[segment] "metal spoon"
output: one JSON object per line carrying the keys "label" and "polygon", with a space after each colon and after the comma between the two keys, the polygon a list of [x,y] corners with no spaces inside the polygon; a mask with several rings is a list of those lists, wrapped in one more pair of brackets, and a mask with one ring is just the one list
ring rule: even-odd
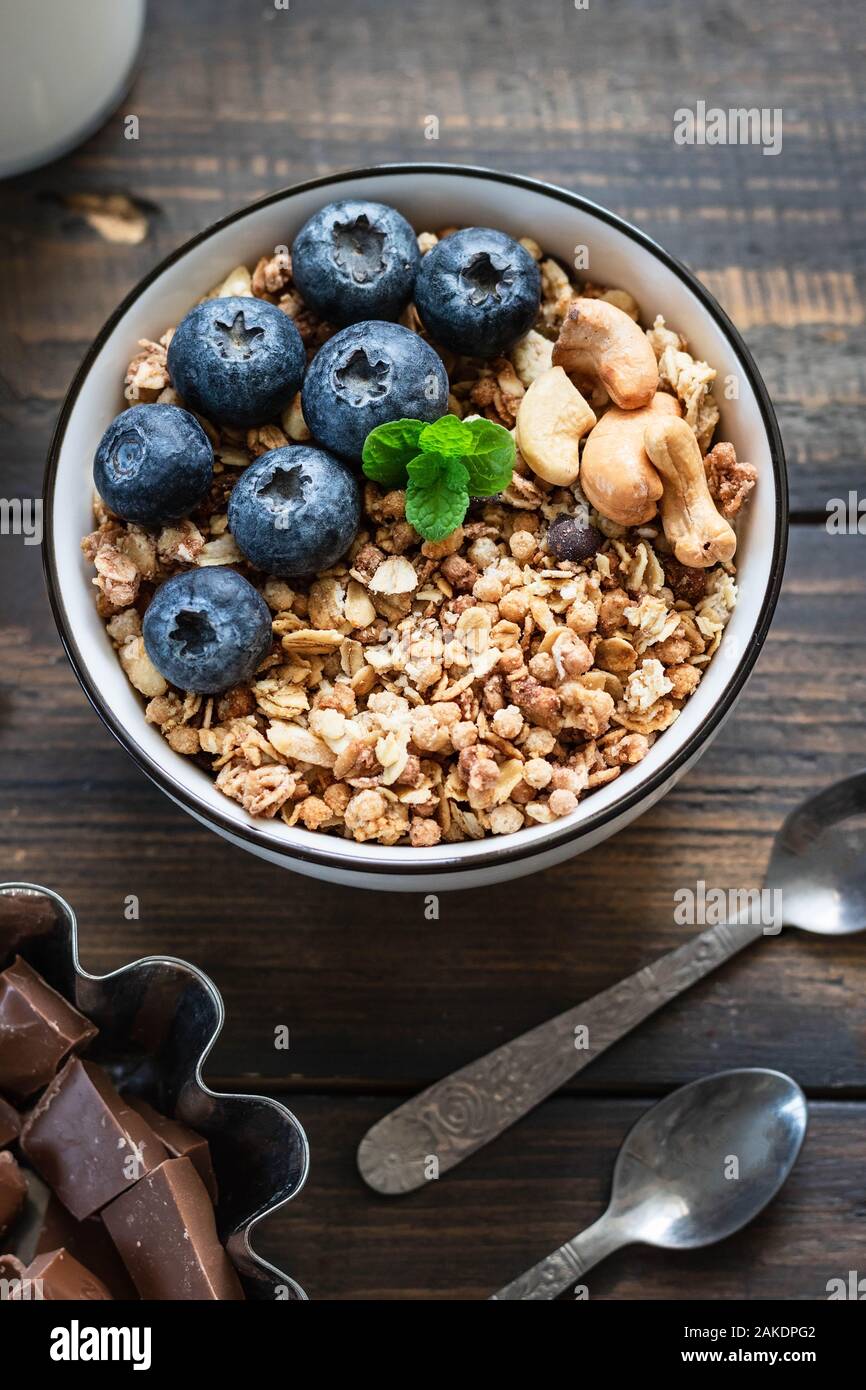
{"label": "metal spoon", "polygon": [[492,1296],[497,1300],[551,1300],[614,1250],[635,1242],[667,1249],[688,1249],[712,1244],[733,1234],[754,1218],[778,1192],[798,1156],[807,1128],[807,1105],[802,1091],[790,1077],[770,1069],[739,1069],[716,1074],[680,1088],[651,1109],[632,1127],[616,1159],[609,1208],[598,1221]]}
{"label": "metal spoon", "polygon": [[[736,919],[710,928],[618,984],[537,1027],[433,1085],[372,1126],[361,1142],[357,1157],[360,1174],[371,1187],[387,1196],[407,1192],[446,1172],[508,1128],[650,1015],[766,933],[764,924],[749,922],[749,912]],[[781,891],[785,925],[828,935],[844,935],[866,928],[866,825],[845,824],[866,811],[866,770],[841,780],[801,803],[785,820],[774,841],[766,876],[767,888]]]}

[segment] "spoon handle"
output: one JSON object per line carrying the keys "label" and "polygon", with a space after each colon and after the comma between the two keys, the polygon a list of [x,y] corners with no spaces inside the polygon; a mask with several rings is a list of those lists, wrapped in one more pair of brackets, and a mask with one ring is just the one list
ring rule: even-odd
{"label": "spoon handle", "polygon": [[742,920],[714,926],[612,987],[505,1044],[426,1089],[372,1126],[359,1145],[357,1160],[360,1174],[372,1188],[388,1196],[411,1191],[442,1175],[504,1131],[651,1014],[762,935],[763,928]]}
{"label": "spoon handle", "polygon": [[491,1297],[491,1301],[536,1301],[551,1300],[577,1282],[582,1275],[624,1243],[605,1214],[591,1226],[506,1285]]}

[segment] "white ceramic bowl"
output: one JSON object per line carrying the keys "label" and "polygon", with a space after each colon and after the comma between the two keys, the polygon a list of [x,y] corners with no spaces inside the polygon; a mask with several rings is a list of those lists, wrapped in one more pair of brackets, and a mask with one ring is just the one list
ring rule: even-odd
{"label": "white ceramic bowl", "polygon": [[[583,852],[619,830],[658,800],[699,756],[721,725],[747,680],[766,634],[781,584],[787,532],[787,489],[780,433],[762,381],[740,336],[711,296],[685,269],[644,234],[579,195],[525,178],[456,165],[390,165],[321,178],[269,196],[213,225],[156,267],[123,302],[97,336],[67,395],[50,451],[45,488],[45,567],[55,618],[78,679],[103,721],[151,779],[177,803],[226,839],[273,862],[315,877],[359,887],[419,891],[480,886],[528,874]],[[238,262],[250,265],[273,245],[289,244],[301,224],[326,201],[356,195],[396,205],[420,231],[448,224],[491,225],[517,236],[529,235],[570,264],[579,245],[588,247],[592,279],[632,291],[647,316],[660,312],[739,394],[733,401],[720,392],[721,435],[758,468],[759,480],[741,528],[738,552],[740,597],[719,650],[676,723],[659,737],[644,761],[582,801],[570,817],[508,836],[423,849],[364,844],[252,817],[218,791],[205,771],[172,750],[155,727],[145,724],[140,698],[128,683],[94,607],[91,567],[82,558],[79,539],[91,529],[91,461],[102,432],[123,404],[121,382],[139,338],[156,338]]]}

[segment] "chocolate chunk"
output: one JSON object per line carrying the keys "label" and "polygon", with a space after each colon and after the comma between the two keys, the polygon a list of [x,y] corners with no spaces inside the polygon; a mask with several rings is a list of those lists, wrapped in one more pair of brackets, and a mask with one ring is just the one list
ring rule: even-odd
{"label": "chocolate chunk", "polygon": [[583,522],[572,516],[566,515],[557,518],[549,528],[546,539],[546,549],[556,560],[576,562],[587,560],[597,552],[604,543],[605,538],[599,529],[588,523]]}
{"label": "chocolate chunk", "polygon": [[213,1209],[204,1184],[189,1158],[166,1159],[102,1212],[102,1218],[143,1300],[242,1300],[244,1296],[237,1275],[217,1235]]}
{"label": "chocolate chunk", "polygon": [[20,1301],[22,1297],[30,1297],[46,1301],[111,1301],[112,1295],[103,1283],[90,1271],[64,1249],[59,1249],[37,1256],[25,1270],[24,1279],[26,1283],[19,1294],[13,1294],[13,1299]]}
{"label": "chocolate chunk", "polygon": [[27,942],[47,934],[54,930],[58,921],[58,911],[53,900],[40,893],[20,891],[0,893],[0,967]]}
{"label": "chocolate chunk", "polygon": [[21,1128],[21,1116],[11,1105],[0,1097],[0,1149],[5,1148],[17,1139]]}
{"label": "chocolate chunk", "polygon": [[164,1145],[172,1158],[189,1157],[204,1183],[212,1202],[216,1205],[218,1198],[217,1185],[207,1140],[180,1122],[162,1115],[146,1101],[134,1095],[125,1095],[128,1104],[144,1118]]}
{"label": "chocolate chunk", "polygon": [[0,975],[0,1088],[14,1097],[24,1099],[47,1084],[70,1051],[82,1049],[96,1036],[98,1030],[51,987],[19,956]]}
{"label": "chocolate chunk", "polygon": [[23,1209],[27,1194],[27,1185],[18,1163],[9,1151],[0,1152],[0,1237],[13,1225]]}
{"label": "chocolate chunk", "polygon": [[94,1215],[82,1221],[76,1220],[52,1194],[44,1212],[36,1241],[34,1257],[62,1248],[101,1281],[115,1300],[136,1300],[138,1295],[121,1259],[99,1215]]}
{"label": "chocolate chunk", "polygon": [[12,1301],[17,1298],[26,1274],[25,1266],[16,1256],[8,1254],[0,1254],[0,1301]]}
{"label": "chocolate chunk", "polygon": [[74,1057],[69,1060],[25,1119],[20,1141],[22,1151],[68,1210],[81,1221],[115,1198],[164,1160],[167,1152],[146,1121],[122,1099],[101,1067]]}

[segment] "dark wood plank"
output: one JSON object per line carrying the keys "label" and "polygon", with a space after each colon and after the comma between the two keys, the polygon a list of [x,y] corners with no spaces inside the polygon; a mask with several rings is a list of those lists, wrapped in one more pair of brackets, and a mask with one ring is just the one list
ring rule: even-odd
{"label": "dark wood plank", "polygon": [[[399,1096],[608,984],[684,939],[673,919],[673,892],[702,878],[717,886],[758,885],[774,829],[799,796],[865,760],[862,541],[795,527],[784,594],[770,639],[739,709],[701,762],[662,803],[614,841],[549,874],[500,889],[443,896],[439,922],[425,921],[421,898],[349,893],[291,875],[225,847],[151,788],[91,713],[64,660],[42,592],[37,551],[10,537],[0,543],[0,848],[5,876],[48,882],[71,899],[81,915],[85,964],[103,970],[153,950],[188,956],[209,970],[225,994],[228,1022],[210,1071],[287,1094],[309,1129],[315,1164],[308,1192],[271,1223],[262,1244],[318,1297],[482,1297],[600,1212],[616,1148],[645,1098],[714,1068],[751,1063],[784,1066],[817,1096],[808,1146],[784,1195],[749,1232],[714,1250],[679,1256],[636,1250],[616,1256],[592,1276],[591,1297],[824,1297],[826,1280],[866,1266],[862,1232],[862,1105],[847,1102],[866,1093],[862,946],[786,934],[727,967],[584,1073],[573,1095],[558,1097],[437,1189],[394,1204],[366,1193],[353,1169],[357,1138]],[[151,0],[142,68],[120,111],[79,151],[51,166],[0,185],[0,467],[5,497],[38,496],[47,441],[64,392],[94,333],[125,292],[166,253],[217,217],[279,186],[335,169],[395,160],[453,160],[515,170],[572,187],[638,223],[701,274],[747,336],[777,407],[788,453],[794,509],[802,519],[822,517],[828,500],[861,486],[866,363],[862,285],[862,48],[860,6],[849,0],[816,11],[802,0],[606,5],[401,5],[398,0],[293,0],[288,12],[229,0]],[[673,111],[702,99],[709,105],[784,108],[783,153],[768,159],[757,147],[681,148],[672,143]],[[109,243],[73,207],[81,193],[127,194],[148,220],[140,244]],[[273,1028],[287,1022],[293,1035],[289,1054],[273,1049]],[[140,140],[123,140],[123,114],[140,116]],[[122,915],[128,893],[142,902],[138,924]],[[439,140],[424,139],[426,116],[439,116]]]}
{"label": "dark wood plank", "polygon": [[[769,641],[735,714],[701,761],[666,799],[613,841],[547,874],[486,890],[442,895],[438,922],[426,921],[421,895],[358,894],[290,874],[222,844],[153,789],[99,723],[67,668],[41,595],[34,549],[0,547],[0,584],[19,586],[23,621],[2,635],[3,758],[0,764],[0,843],[7,875],[47,882],[68,897],[81,915],[84,961],[103,970],[153,950],[188,956],[210,971],[226,996],[230,1024],[213,1060],[217,1071],[320,1086],[323,1082],[409,1089],[432,1079],[624,976],[684,940],[690,929],[674,924],[674,892],[701,879],[717,887],[759,887],[773,832],[799,797],[865,760],[866,736],[863,658],[850,636],[862,628],[865,581],[859,540],[802,526],[793,533],[786,587]],[[578,1078],[580,1090],[643,1090],[676,1084],[716,1064],[785,1065],[805,1084],[823,1091],[866,1089],[866,1031],[863,1024],[864,951],[859,937],[835,943],[790,932],[767,940],[699,986]],[[273,1050],[273,1029],[284,1022],[293,1030],[289,1053]],[[140,897],[140,922],[124,921],[124,898],[132,892]]]}
{"label": "dark wood plank", "polygon": [[[574,187],[637,222],[703,275],[747,335],[778,408],[791,463],[794,506],[813,513],[860,482],[862,451],[857,422],[866,398],[860,183],[864,141],[858,6],[851,0],[823,8],[819,24],[804,1],[770,0],[758,10],[747,0],[733,0],[724,10],[677,0],[659,9],[635,0],[578,11],[566,4],[533,7],[507,0],[493,8],[446,0],[435,6],[296,0],[286,12],[224,0],[193,0],[181,7],[153,0],[141,71],[121,110],[77,154],[0,188],[0,317],[12,348],[4,375],[4,415],[20,437],[6,465],[19,489],[37,487],[47,433],[71,374],[97,328],[127,289],[160,257],[218,216],[282,184],[341,167],[394,160],[457,160],[524,172]],[[709,105],[783,109],[783,150],[766,158],[758,146],[684,147],[673,143],[674,111],[702,99]],[[70,194],[127,191],[148,210],[149,235],[139,246],[109,245],[67,207]],[[122,138],[125,112],[140,119],[139,141]],[[439,118],[439,140],[425,139],[426,116]]]}
{"label": "dark wood plank", "polygon": [[[308,1130],[315,1158],[307,1189],[256,1232],[256,1247],[296,1278],[314,1299],[483,1299],[596,1219],[607,1204],[613,1162],[623,1139],[646,1105],[632,1100],[555,1099],[457,1171],[405,1198],[383,1198],[367,1190],[353,1167],[356,1142],[382,1110],[382,1102],[365,1098],[298,1096],[292,1105]],[[777,1199],[745,1231],[713,1247],[690,1252],[667,1252],[636,1246],[616,1253],[584,1278],[590,1299],[826,1299],[827,1281],[866,1267],[866,1227],[861,1186],[852,1182],[853,1166],[862,1150],[862,1106],[819,1103],[810,1105],[810,1130],[796,1167]]]}

